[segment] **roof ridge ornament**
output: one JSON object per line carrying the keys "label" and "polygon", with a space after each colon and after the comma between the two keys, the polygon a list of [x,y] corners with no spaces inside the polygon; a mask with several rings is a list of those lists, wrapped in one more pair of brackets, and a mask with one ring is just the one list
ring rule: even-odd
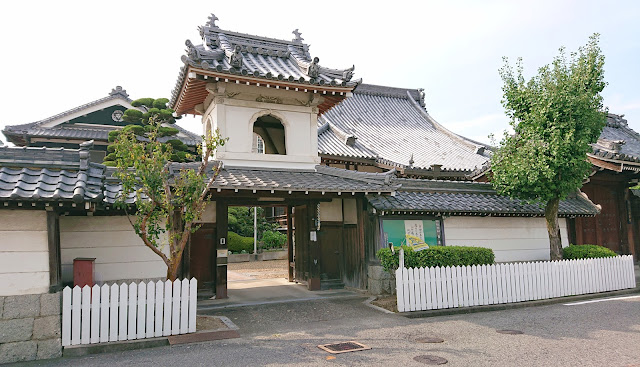
{"label": "roof ridge ornament", "polygon": [[241,46],[237,45],[236,45],[232,54],[230,55],[229,60],[229,64],[233,67],[237,69],[241,69],[242,67],[243,62],[241,50]]}
{"label": "roof ridge ornament", "polygon": [[419,95],[419,103],[421,107],[426,107],[425,100],[425,90],[424,88],[420,88],[418,89]]}
{"label": "roof ridge ornament", "polygon": [[108,94],[111,96],[115,96],[120,95],[126,97],[124,98],[128,98],[129,96],[125,90],[120,86],[116,86],[116,87],[112,89],[112,91]]}
{"label": "roof ridge ornament", "polygon": [[352,67],[345,70],[342,77],[343,81],[348,82],[352,79],[355,68],[355,65],[352,65]]}
{"label": "roof ridge ornament", "polygon": [[295,38],[291,41],[298,44],[302,44],[304,39],[304,38],[301,37],[301,33],[298,28],[291,32],[295,35]]}
{"label": "roof ridge ornament", "polygon": [[314,57],[312,62],[309,65],[307,69],[307,75],[312,78],[316,78],[319,76],[320,72],[319,59],[318,57]]}
{"label": "roof ridge ornament", "polygon": [[215,23],[215,22],[220,19],[214,15],[216,14],[212,13],[211,14],[208,18],[209,20],[206,24],[206,26],[213,28],[219,28]]}
{"label": "roof ridge ornament", "polygon": [[413,168],[414,162],[415,164],[414,158],[414,154],[412,153],[410,157],[409,164],[409,168]]}

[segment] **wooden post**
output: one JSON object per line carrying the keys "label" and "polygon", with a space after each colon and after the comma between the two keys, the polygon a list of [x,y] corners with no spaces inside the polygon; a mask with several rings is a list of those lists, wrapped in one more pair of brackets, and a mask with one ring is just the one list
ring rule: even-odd
{"label": "wooden post", "polygon": [[216,253],[216,299],[227,298],[227,271],[228,249],[227,239],[228,223],[228,203],[223,201],[216,201],[216,241],[215,245]]}
{"label": "wooden post", "polygon": [[288,205],[286,209],[287,221],[287,235],[288,257],[288,282],[294,282],[294,260],[293,237],[293,219],[292,206]]}
{"label": "wooden post", "polygon": [[56,292],[62,289],[61,263],[60,244],[59,214],[52,210],[47,210],[47,234],[49,258],[49,273],[50,285],[49,292]]}
{"label": "wooden post", "polygon": [[321,289],[320,278],[320,251],[318,239],[317,222],[317,202],[310,202],[308,205],[308,214],[307,214],[309,226],[309,236],[310,274],[308,282],[308,289],[312,291],[319,290]]}

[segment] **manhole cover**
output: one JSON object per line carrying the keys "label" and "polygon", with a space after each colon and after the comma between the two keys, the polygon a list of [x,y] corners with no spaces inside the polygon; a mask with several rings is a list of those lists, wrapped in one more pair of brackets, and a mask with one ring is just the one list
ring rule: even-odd
{"label": "manhole cover", "polygon": [[498,333],[512,335],[516,335],[523,334],[523,332],[518,330],[515,330],[505,329],[503,330],[497,330]]}
{"label": "manhole cover", "polygon": [[444,341],[444,339],[435,337],[422,337],[416,339],[416,342],[425,343],[443,343]]}
{"label": "manhole cover", "polygon": [[351,341],[346,342],[336,343],[331,344],[319,345],[318,344],[318,348],[330,353],[335,354],[349,352],[365,350],[372,349],[367,346],[357,342]]}
{"label": "manhole cover", "polygon": [[414,356],[413,360],[425,364],[433,365],[437,365],[446,364],[448,361],[444,358],[438,356],[432,355],[420,355],[415,357]]}

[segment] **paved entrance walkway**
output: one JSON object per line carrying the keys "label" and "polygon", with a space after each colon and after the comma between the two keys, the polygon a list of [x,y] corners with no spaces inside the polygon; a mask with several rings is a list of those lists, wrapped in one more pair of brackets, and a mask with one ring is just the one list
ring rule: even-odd
{"label": "paved entrance walkway", "polygon": [[229,264],[227,275],[228,283],[228,299],[198,301],[198,310],[202,311],[265,304],[294,302],[332,298],[359,297],[357,293],[345,290],[308,291],[306,285],[290,282],[285,278],[287,270],[287,261],[273,260],[275,261],[263,261]]}

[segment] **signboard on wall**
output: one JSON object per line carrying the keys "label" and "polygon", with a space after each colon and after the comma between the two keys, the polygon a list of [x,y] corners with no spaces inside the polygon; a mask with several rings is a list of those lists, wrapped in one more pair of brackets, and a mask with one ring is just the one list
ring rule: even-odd
{"label": "signboard on wall", "polygon": [[409,246],[418,251],[439,244],[438,239],[438,224],[436,220],[411,220],[383,219],[383,227],[384,237],[387,243],[392,243],[394,247]]}

